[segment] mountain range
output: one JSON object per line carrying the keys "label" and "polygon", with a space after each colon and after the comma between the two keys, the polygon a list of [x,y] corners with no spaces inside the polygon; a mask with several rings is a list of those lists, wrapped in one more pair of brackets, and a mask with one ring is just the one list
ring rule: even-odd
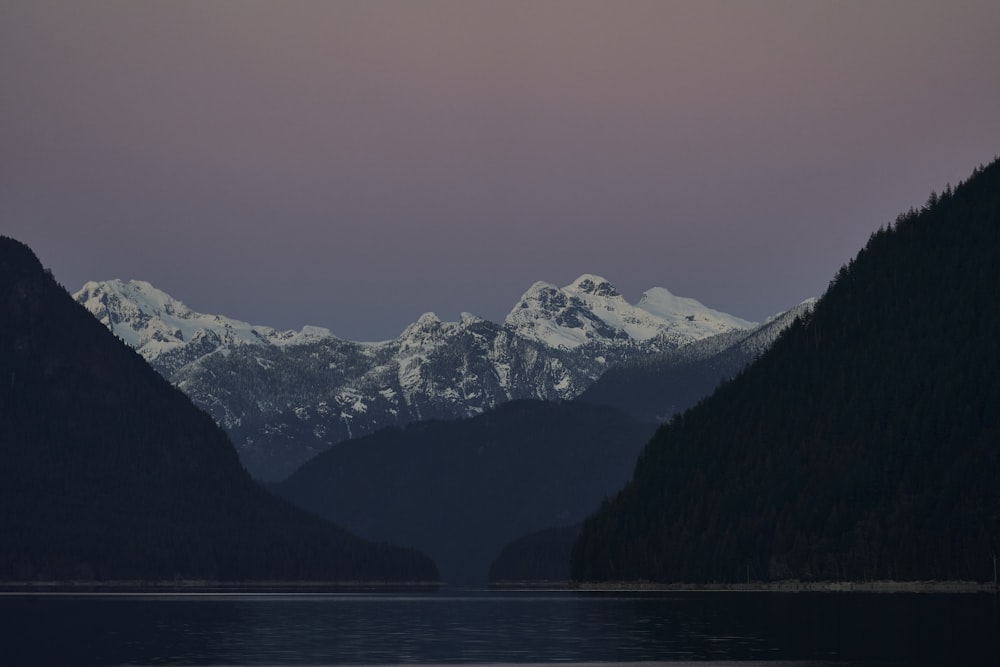
{"label": "mountain range", "polygon": [[[867,245],[834,276],[824,296],[757,327],[734,328],[731,318],[708,310],[683,314],[692,304],[657,290],[633,307],[608,282],[588,274],[564,289],[536,283],[500,326],[469,315],[452,324],[427,314],[392,342],[351,344],[321,329],[283,332],[192,312],[146,283],[112,283],[128,299],[92,283],[73,300],[24,244],[0,236],[0,572],[5,581],[151,579],[386,581],[437,580],[436,565],[412,547],[431,550],[454,582],[480,582],[504,541],[510,545],[492,565],[494,579],[559,577],[570,539],[572,579],[701,583],[759,580],[996,580],[1000,553],[1000,381],[1000,311],[995,305],[1000,276],[1000,166],[1000,159],[873,234]],[[390,406],[463,406],[489,375],[502,399],[461,420],[428,420],[422,412],[406,415],[412,421],[328,448],[271,489],[311,512],[305,514],[269,494],[243,469],[224,431],[190,399],[196,386],[238,425],[273,384],[286,396],[316,397],[317,382],[352,391],[354,415],[370,412],[357,378],[367,378]],[[722,386],[692,408],[677,410],[690,397],[661,392],[688,374],[716,373]],[[571,390],[575,353],[608,370],[573,402],[557,393]],[[529,368],[559,400],[511,400],[512,379]],[[410,550],[364,541],[314,515],[340,520],[376,540],[400,541]],[[497,341],[508,337],[517,352],[497,363]],[[608,497],[632,469],[631,481],[613,498]],[[302,403],[284,406],[302,423]],[[597,512],[579,521],[603,497]]]}
{"label": "mountain range", "polygon": [[720,379],[751,359],[789,319],[783,317],[760,325],[710,309],[693,299],[678,297],[663,288],[648,289],[636,305],[628,303],[612,283],[587,273],[563,288],[538,281],[523,295],[500,325],[464,312],[458,322],[444,322],[431,312],[423,315],[395,339],[372,343],[345,341],[323,328],[305,327],[299,331],[281,331],[216,315],[200,314],[146,282],[113,280],[87,283],[73,297],[216,420],[229,433],[246,468],[265,482],[283,479],[305,461],[334,444],[388,427],[424,420],[470,417],[514,399],[566,400],[579,396],[610,368],[653,362],[670,368],[718,358],[728,350],[737,361],[720,374],[719,368],[705,366],[711,379],[699,383],[691,398],[659,406],[663,418],[713,389]]}

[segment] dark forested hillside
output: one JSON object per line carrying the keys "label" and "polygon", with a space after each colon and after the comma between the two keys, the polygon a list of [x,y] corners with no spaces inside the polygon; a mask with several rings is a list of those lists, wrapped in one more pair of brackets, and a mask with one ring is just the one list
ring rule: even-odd
{"label": "dark forested hillside", "polygon": [[[599,405],[611,405],[623,410],[634,417],[659,423],[668,420],[672,415],[692,406],[708,395],[725,380],[733,376],[742,367],[739,363],[729,368],[717,363],[715,358],[689,361],[677,358],[681,355],[674,350],[659,357],[625,364],[609,369],[576,400],[581,402]],[[743,359],[744,365],[751,359]]]}
{"label": "dark forested hillside", "polygon": [[420,553],[363,541],[268,494],[242,469],[231,444],[216,424],[116,338],[59,286],[25,244],[0,236],[0,574],[0,580],[206,579],[211,580],[437,580],[435,565]]}
{"label": "dark forested hillside", "polygon": [[872,236],[865,248],[838,273],[812,315],[801,319],[757,362],[702,403],[663,426],[643,452],[633,480],[624,491],[587,521],[573,551],[573,577],[578,580],[733,581],[777,579],[994,579],[1000,539],[1000,163],[996,161],[953,190],[949,188]]}
{"label": "dark forested hillside", "polygon": [[690,407],[710,394],[724,381],[729,380],[766,350],[787,326],[810,311],[814,300],[810,299],[750,330],[734,330],[688,343],[681,347],[612,367],[576,399],[580,402],[617,407],[639,420],[662,422]]}
{"label": "dark forested hillside", "polygon": [[570,556],[573,545],[580,531],[581,524],[551,527],[521,537],[506,545],[489,567],[489,580],[491,584],[539,582],[552,583],[564,583],[570,580]]}
{"label": "dark forested hillside", "polygon": [[486,582],[489,565],[508,541],[549,526],[577,524],[607,496],[619,490],[630,476],[640,449],[653,432],[654,425],[637,422],[618,410],[604,407],[522,400],[505,404],[472,418],[447,422],[419,422],[402,429],[393,428],[339,444],[309,461],[285,482],[272,486],[280,495],[369,539],[385,540],[421,549],[436,561],[445,580],[452,584],[480,584]]}

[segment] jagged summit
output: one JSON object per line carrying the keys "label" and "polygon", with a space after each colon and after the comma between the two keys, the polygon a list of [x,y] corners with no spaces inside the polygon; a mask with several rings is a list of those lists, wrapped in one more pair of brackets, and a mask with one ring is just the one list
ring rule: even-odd
{"label": "jagged summit", "polygon": [[603,277],[592,274],[584,274],[563,289],[568,291],[577,292],[585,294],[591,294],[595,296],[611,298],[616,297],[621,297],[621,294],[615,286],[609,281]]}
{"label": "jagged summit", "polygon": [[[558,349],[572,349],[587,343],[613,344],[662,337],[674,344],[682,344],[731,329],[753,328],[754,323],[708,308],[694,299],[675,296],[665,288],[655,287],[645,292],[637,305],[629,304],[612,282],[598,275],[586,273],[562,289],[548,282],[538,281],[525,291],[503,323],[518,336]],[[150,361],[197,341],[204,345],[227,346],[246,344],[291,345],[336,337],[324,327],[306,326],[300,331],[284,331],[223,316],[199,313],[146,281],[114,279],[87,283],[73,296],[111,330]],[[414,342],[417,338],[427,343],[429,338],[486,320],[463,311],[459,322],[445,322],[432,312],[423,314],[403,331],[397,340]]]}
{"label": "jagged summit", "polygon": [[430,330],[438,328],[445,324],[434,312],[425,312],[418,317],[417,320],[406,327],[400,337],[404,338],[413,332]]}
{"label": "jagged summit", "polygon": [[257,344],[295,344],[334,336],[329,330],[323,327],[307,326],[300,331],[279,331],[271,327],[256,325],[219,315],[204,314],[193,311],[182,302],[145,281],[112,279],[113,280],[88,282],[73,296],[114,333],[150,361],[194,341],[217,340],[220,345]]}
{"label": "jagged summit", "polygon": [[436,344],[446,332],[454,328],[457,324],[444,322],[434,312],[426,312],[404,330],[398,339],[401,352],[413,352]]}
{"label": "jagged summit", "polygon": [[644,293],[643,299],[636,305],[629,304],[614,285],[604,277],[584,273],[572,283],[560,289],[549,283],[537,282],[524,294],[505,320],[505,324],[515,330],[519,336],[541,342],[552,347],[570,349],[590,343],[605,343],[613,341],[646,341],[658,337],[677,345],[687,343],[732,329],[750,329],[756,324],[709,308],[694,299],[675,296],[664,288],[653,288]]}

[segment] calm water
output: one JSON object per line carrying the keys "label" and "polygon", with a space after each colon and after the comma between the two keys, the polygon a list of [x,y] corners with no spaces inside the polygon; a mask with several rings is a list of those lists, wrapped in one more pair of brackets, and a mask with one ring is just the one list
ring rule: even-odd
{"label": "calm water", "polygon": [[706,593],[627,593],[439,591],[426,593],[274,594],[80,594],[0,595],[1,640],[0,665],[205,664],[328,664],[605,662],[610,663],[709,661],[808,664],[1000,664],[998,604],[993,595]]}

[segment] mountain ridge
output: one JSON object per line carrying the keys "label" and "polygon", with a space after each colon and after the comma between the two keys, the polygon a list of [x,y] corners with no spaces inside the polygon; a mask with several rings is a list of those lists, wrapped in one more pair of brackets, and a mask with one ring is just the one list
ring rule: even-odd
{"label": "mountain ridge", "polygon": [[[228,344],[249,343],[294,344],[318,338],[342,339],[325,327],[306,325],[299,330],[281,330],[265,325],[259,325],[217,314],[200,313],[146,281],[138,279],[123,280],[117,278],[86,283],[72,296],[152,363],[161,355],[192,341],[198,335],[213,331]],[[512,327],[521,334],[522,321],[517,317],[538,292],[557,294],[559,299],[591,297],[591,302],[577,305],[591,311],[596,311],[594,300],[604,300],[624,305],[627,316],[638,310],[648,315],[641,330],[634,327],[619,327],[634,340],[644,340],[669,332],[672,339],[685,342],[710,335],[682,324],[696,321],[707,325],[713,333],[735,328],[751,329],[758,324],[706,307],[696,299],[676,296],[664,287],[654,287],[645,291],[637,305],[629,304],[613,284],[599,275],[585,273],[562,289],[551,283],[538,280],[521,296],[501,324]],[[469,312],[461,312],[458,322],[447,322],[428,310],[404,329],[397,338],[377,341],[346,341],[361,345],[380,345],[404,337],[409,329],[426,322],[436,322],[446,325],[487,320]],[[590,319],[610,325],[621,316],[603,303],[603,312],[594,312]],[[544,303],[535,317],[553,316]]]}
{"label": "mountain ridge", "polygon": [[210,417],[72,299],[25,244],[0,235],[0,435],[0,581],[46,581],[185,580],[435,581],[435,565],[418,552],[365,542],[270,495],[244,471],[227,436]]}
{"label": "mountain ridge", "polygon": [[1000,310],[995,307],[1000,280],[1000,158],[952,190],[950,186],[871,235],[867,244],[836,274],[810,314],[797,320],[759,359],[701,403],[666,423],[643,451],[630,484],[586,521],[572,552],[572,575],[575,580],[679,582],[697,583],[795,579],[808,581],[939,580],[995,581],[1000,548],[1000,413],[995,408],[1000,400]]}
{"label": "mountain ridge", "polygon": [[418,548],[436,561],[443,579],[451,585],[483,585],[487,580],[490,563],[505,543],[525,533],[556,524],[577,524],[607,495],[619,490],[633,469],[638,452],[657,426],[641,422],[612,407],[516,399],[469,418],[445,421],[424,421],[387,429],[336,445],[305,463],[287,479],[269,486],[275,493],[366,538]]}

